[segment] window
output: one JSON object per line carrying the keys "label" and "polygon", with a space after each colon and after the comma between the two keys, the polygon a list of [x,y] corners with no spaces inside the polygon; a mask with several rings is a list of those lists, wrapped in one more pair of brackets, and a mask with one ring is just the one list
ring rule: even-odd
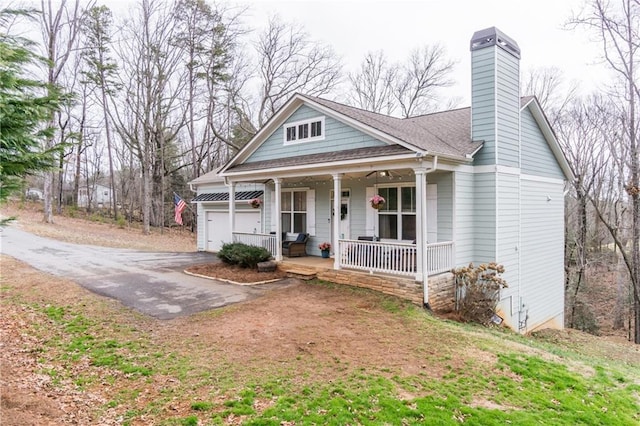
{"label": "window", "polygon": [[282,232],[303,233],[307,233],[307,195],[306,191],[282,191],[281,196],[281,208]]}
{"label": "window", "polygon": [[311,122],[311,137],[318,137],[322,135],[322,123],[321,121]]}
{"label": "window", "polygon": [[386,187],[378,189],[378,194],[385,198],[386,202],[382,208],[378,210],[378,226],[380,238],[385,239],[403,240],[412,241],[416,239],[416,192],[415,187],[405,186],[400,187]]}
{"label": "window", "polygon": [[305,120],[292,123],[286,123],[284,126],[284,143],[287,144],[300,143],[324,139],[324,124],[325,122],[324,117],[318,117],[307,120]]}
{"label": "window", "polygon": [[286,130],[286,141],[295,141],[296,139],[296,127],[294,126],[290,127],[287,127]]}

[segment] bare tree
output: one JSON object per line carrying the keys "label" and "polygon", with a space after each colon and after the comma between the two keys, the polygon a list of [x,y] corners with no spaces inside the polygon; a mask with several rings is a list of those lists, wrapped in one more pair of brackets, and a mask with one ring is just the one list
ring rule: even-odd
{"label": "bare tree", "polygon": [[589,210],[590,196],[601,183],[602,175],[609,168],[611,153],[601,137],[602,129],[607,127],[610,121],[608,100],[596,96],[586,99],[575,98],[564,108],[562,115],[552,108],[552,114],[555,118],[555,127],[559,140],[575,178],[571,183],[571,194],[567,201],[570,208],[566,208],[565,235],[565,289],[569,314],[568,319],[568,326],[581,328],[576,318],[576,311],[579,301],[579,294],[587,284],[588,250]]}
{"label": "bare tree", "polygon": [[535,95],[546,114],[553,128],[555,128],[559,121],[566,112],[566,110],[572,107],[572,101],[576,98],[578,91],[578,86],[576,82],[566,82],[562,70],[556,67],[539,67],[529,69],[523,79],[524,83],[523,88],[523,95]]}
{"label": "bare tree", "polygon": [[639,65],[637,53],[640,46],[640,0],[621,0],[614,2],[599,0],[591,0],[578,15],[571,18],[568,25],[572,27],[581,26],[589,28],[602,44],[603,59],[617,77],[615,86],[611,88],[610,94],[616,101],[612,103],[617,107],[616,120],[617,131],[613,134],[603,135],[610,144],[616,163],[618,176],[610,178],[623,184],[620,192],[615,192],[618,197],[615,203],[607,202],[606,206],[613,209],[613,213],[622,214],[615,206],[621,206],[628,209],[629,232],[630,242],[621,236],[619,225],[620,216],[615,218],[601,210],[602,204],[598,202],[602,196],[602,192],[593,195],[594,205],[605,226],[609,229],[628,269],[632,288],[635,318],[634,325],[634,342],[640,345],[640,151],[638,139],[638,100],[640,96],[637,71]]}
{"label": "bare tree", "polygon": [[386,114],[390,114],[395,110],[394,85],[398,76],[399,72],[398,66],[389,63],[383,51],[379,51],[375,53],[371,52],[367,53],[357,73],[349,74],[348,78],[351,86],[351,93],[349,101],[354,106],[373,112]]}
{"label": "bare tree", "polygon": [[358,72],[349,74],[349,80],[351,92],[349,102],[353,105],[369,111],[391,115],[398,115],[405,118],[434,111],[440,106],[440,98],[438,94],[438,89],[452,85],[453,81],[449,77],[456,63],[446,58],[446,49],[438,43],[413,50],[407,60],[403,63],[390,63],[382,51],[367,53],[359,68]]}
{"label": "bare tree", "polygon": [[164,163],[167,146],[175,142],[186,121],[183,109],[179,104],[184,91],[185,79],[180,66],[181,52],[171,42],[175,37],[176,29],[171,7],[163,2],[142,0],[134,12],[134,16],[126,20],[120,29],[121,36],[118,52],[122,70],[119,74],[123,91],[114,115],[116,130],[127,147],[132,150],[139,163],[142,179],[142,212],[144,233],[148,234],[152,223],[157,226],[163,225],[164,216]]}
{"label": "bare tree", "polygon": [[[45,56],[47,60],[47,81],[51,87],[58,86],[60,76],[67,62],[75,48],[79,30],[81,13],[80,0],[75,0],[68,8],[66,0],[62,0],[56,10],[52,4],[51,0],[41,0],[41,29],[45,50]],[[54,172],[45,174],[44,185],[44,215],[43,220],[48,223],[53,223],[53,207],[52,209]],[[46,148],[51,149],[55,144],[55,136],[47,139]],[[54,112],[50,119],[50,127],[57,127],[56,118]]]}
{"label": "bare tree", "polygon": [[261,90],[257,115],[258,127],[262,127],[283,103],[296,92],[303,92],[310,95],[317,96],[328,93],[338,85],[342,66],[340,62],[331,48],[310,40],[307,34],[295,25],[284,23],[277,17],[272,17],[269,21],[267,28],[260,36],[256,46],[259,64],[258,69],[261,81]]}
{"label": "bare tree", "polygon": [[439,44],[425,46],[412,52],[407,63],[400,67],[398,77],[393,87],[393,95],[399,105],[401,116],[405,118],[434,111],[438,101],[437,89],[451,86],[454,82],[449,77],[456,63],[446,57],[446,49]]}

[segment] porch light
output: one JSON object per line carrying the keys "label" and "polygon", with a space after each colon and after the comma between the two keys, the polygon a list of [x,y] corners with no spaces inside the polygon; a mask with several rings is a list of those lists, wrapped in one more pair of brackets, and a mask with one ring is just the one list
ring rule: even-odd
{"label": "porch light", "polygon": [[376,176],[385,177],[392,177],[392,173],[388,170],[383,170],[379,171],[373,171],[367,174],[366,177],[368,178],[373,175],[375,174]]}

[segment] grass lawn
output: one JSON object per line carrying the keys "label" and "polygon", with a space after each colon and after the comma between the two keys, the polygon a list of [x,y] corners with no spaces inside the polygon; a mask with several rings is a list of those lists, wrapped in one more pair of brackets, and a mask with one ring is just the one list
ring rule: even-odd
{"label": "grass lawn", "polygon": [[[523,337],[504,330],[483,328],[440,320],[410,304],[372,292],[319,282],[303,283],[247,303],[172,321],[159,321],[134,313],[113,301],[88,293],[73,283],[41,274],[10,258],[2,257],[3,395],[3,426],[10,417],[35,424],[86,422],[93,424],[221,425],[226,424],[269,425],[331,424],[452,425],[461,423],[473,425],[629,425],[640,424],[640,353],[635,345],[616,343],[581,334],[575,340],[565,333]],[[297,300],[310,300],[303,310],[296,312]],[[59,401],[69,401],[62,412],[57,408]],[[33,409],[39,405],[50,410]]]}

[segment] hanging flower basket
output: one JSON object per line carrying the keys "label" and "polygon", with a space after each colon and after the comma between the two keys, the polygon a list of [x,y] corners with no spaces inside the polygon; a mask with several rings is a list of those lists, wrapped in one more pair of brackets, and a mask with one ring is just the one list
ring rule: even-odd
{"label": "hanging flower basket", "polygon": [[259,199],[259,198],[256,198],[249,200],[248,203],[251,207],[256,208],[260,208],[262,204],[262,200]]}
{"label": "hanging flower basket", "polygon": [[386,201],[385,200],[382,196],[376,194],[376,195],[369,200],[371,207],[375,209],[379,209],[383,207]]}

